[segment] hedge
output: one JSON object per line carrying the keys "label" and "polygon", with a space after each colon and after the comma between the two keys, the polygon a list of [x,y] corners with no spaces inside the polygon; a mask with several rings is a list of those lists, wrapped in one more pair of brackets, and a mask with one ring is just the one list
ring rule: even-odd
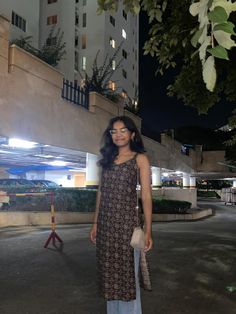
{"label": "hedge", "polygon": [[[58,188],[56,189],[50,189],[46,190],[49,192],[53,191],[55,194],[55,210],[58,211],[83,212],[92,212],[95,210],[96,198],[96,190],[92,190],[75,188]],[[34,211],[50,211],[50,196],[30,196],[22,197],[10,196],[10,204],[2,208],[2,210]],[[153,198],[153,213],[167,213],[171,214],[176,213],[186,213],[189,208],[191,207],[191,203],[183,201],[160,199]],[[6,190],[9,193],[25,193],[24,188],[11,188]]]}

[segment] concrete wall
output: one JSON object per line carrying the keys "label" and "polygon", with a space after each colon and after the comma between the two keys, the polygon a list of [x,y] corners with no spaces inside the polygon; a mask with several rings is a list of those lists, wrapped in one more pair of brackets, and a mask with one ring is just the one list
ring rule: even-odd
{"label": "concrete wall", "polygon": [[200,161],[197,165],[197,171],[201,171],[201,172],[205,171],[210,172],[229,172],[228,167],[225,166],[218,163],[218,162],[222,162],[225,163],[225,151],[204,151],[202,152],[202,156],[201,163]]}
{"label": "concrete wall", "polygon": [[[35,141],[41,143],[61,147],[68,148],[95,154],[99,154],[101,136],[110,118],[117,115],[127,115],[134,119],[139,129],[141,129],[141,119],[132,114],[124,110],[122,105],[113,103],[104,97],[95,93],[90,93],[90,109],[89,111],[80,106],[64,101],[61,97],[61,92],[63,75],[54,68],[14,45],[8,48],[8,40],[9,24],[6,19],[0,17],[0,113],[0,135],[8,137],[17,137]],[[168,142],[168,138],[161,144],[154,141],[148,138],[143,137],[145,145],[153,166],[167,167],[170,169],[191,172],[191,158],[181,154],[179,147],[172,148],[172,144]]]}

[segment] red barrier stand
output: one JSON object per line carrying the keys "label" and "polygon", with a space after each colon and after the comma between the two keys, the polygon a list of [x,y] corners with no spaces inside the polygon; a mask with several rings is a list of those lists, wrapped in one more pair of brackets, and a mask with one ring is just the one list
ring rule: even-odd
{"label": "red barrier stand", "polygon": [[53,192],[47,193],[49,192],[44,193],[40,192],[32,193],[8,193],[10,194],[5,193],[4,194],[2,190],[2,194],[0,194],[0,197],[4,197],[15,196],[21,197],[30,196],[49,195],[51,196],[51,227],[52,231],[44,246],[46,249],[49,244],[51,240],[52,242],[52,243],[56,248],[56,240],[62,244],[63,244],[63,242],[56,232],[55,229],[56,224],[55,223],[55,217],[54,198],[54,194]]}
{"label": "red barrier stand", "polygon": [[56,232],[55,229],[55,216],[54,199],[54,193],[51,193],[51,227],[52,231],[44,246],[45,249],[49,244],[51,240],[52,242],[52,243],[55,247],[56,245],[56,240],[62,244],[63,242]]}

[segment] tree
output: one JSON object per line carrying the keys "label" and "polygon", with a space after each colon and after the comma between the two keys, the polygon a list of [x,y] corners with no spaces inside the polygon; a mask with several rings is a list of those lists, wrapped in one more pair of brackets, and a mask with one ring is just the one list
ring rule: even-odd
{"label": "tree", "polygon": [[57,66],[59,62],[64,56],[66,54],[65,47],[66,43],[63,40],[64,33],[60,30],[62,29],[57,29],[56,34],[55,31],[55,27],[52,27],[50,31],[49,35],[46,40],[41,49],[36,49],[36,48],[32,46],[31,41],[32,43],[32,36],[21,37],[12,41],[11,44],[15,44],[20,47],[41,59],[47,63],[53,66]]}
{"label": "tree", "polygon": [[50,31],[49,35],[39,52],[39,57],[43,60],[49,64],[53,66],[57,66],[58,64],[63,58],[66,53],[65,48],[66,44],[63,40],[64,33],[63,33],[59,27],[56,31],[55,28],[56,27],[52,27]]}
{"label": "tree", "polygon": [[[232,102],[236,102],[236,63],[227,61],[236,59],[236,49],[230,49],[236,45],[234,39],[235,38],[234,25],[236,21],[236,2],[232,3],[232,0],[201,0],[197,2],[186,0],[122,0],[126,11],[134,14],[138,14],[141,8],[148,17],[150,28],[149,33],[149,37],[144,46],[144,54],[149,54],[157,59],[157,74],[164,74],[171,68],[175,68],[178,72],[174,79],[173,83],[168,87],[167,94],[170,96],[175,96],[183,101],[185,105],[191,106],[197,109],[199,113],[205,113],[220,100],[224,100]],[[98,0],[98,13],[108,10],[112,12],[116,11],[118,7],[118,0]],[[236,111],[230,121],[231,125],[236,127]],[[236,143],[236,137],[233,138],[230,144]]]}
{"label": "tree", "polygon": [[[230,35],[235,35],[234,30],[234,22],[236,18],[234,13],[229,14],[236,10],[236,3],[231,3],[231,0],[202,0],[191,5],[189,0],[122,0],[126,10],[136,15],[141,9],[148,15],[150,27],[149,37],[144,46],[144,54],[148,54],[157,58],[158,68],[157,72],[162,74],[172,67],[178,65],[179,73],[176,77],[174,83],[169,87],[168,92],[170,96],[175,95],[185,103],[198,109],[199,113],[204,113],[218,101],[223,97],[231,101],[235,101],[236,97],[235,87],[236,77],[235,65],[231,62],[225,61],[228,59],[234,59],[235,51],[229,49],[236,45]],[[113,12],[118,8],[118,0],[98,0],[99,9],[98,14],[105,10],[109,10]],[[216,78],[215,63],[218,75],[217,85],[214,87],[214,78]],[[209,90],[205,90],[204,81],[208,89]],[[198,16],[198,20],[192,16],[193,15]],[[227,21],[230,15],[231,22]],[[203,75],[204,83],[202,80]]]}
{"label": "tree", "polygon": [[119,52],[124,42],[121,43],[111,56],[109,58],[109,54],[106,54],[104,59],[102,63],[98,61],[100,50],[97,53],[93,62],[91,72],[91,76],[87,71],[79,72],[81,77],[84,83],[83,88],[90,91],[95,91],[100,94],[116,102],[122,97],[115,91],[111,88],[110,83],[111,79],[114,74],[121,66],[124,58],[118,59]]}

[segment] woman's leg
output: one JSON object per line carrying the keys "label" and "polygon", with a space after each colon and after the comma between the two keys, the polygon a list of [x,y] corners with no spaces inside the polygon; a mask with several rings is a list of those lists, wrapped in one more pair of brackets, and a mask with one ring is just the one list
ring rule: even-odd
{"label": "woman's leg", "polygon": [[107,311],[107,314],[111,314],[115,313],[120,314],[142,314],[141,303],[140,293],[139,276],[139,271],[140,255],[140,251],[138,250],[134,250],[134,256],[135,270],[136,290],[136,299],[131,301],[125,302],[127,301],[109,301],[106,303],[113,302],[115,303],[110,305],[109,306],[109,310],[113,310],[113,312],[111,311],[112,312]]}

